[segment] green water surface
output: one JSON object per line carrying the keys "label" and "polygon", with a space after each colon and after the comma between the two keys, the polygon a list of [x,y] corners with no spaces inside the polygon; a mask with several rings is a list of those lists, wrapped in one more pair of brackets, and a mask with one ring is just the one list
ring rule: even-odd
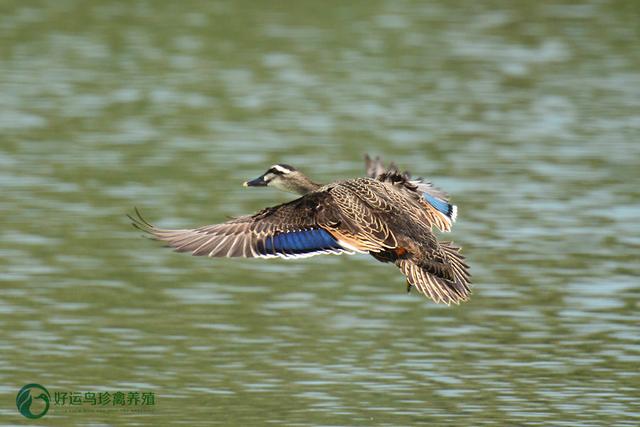
{"label": "green water surface", "polygon": [[[521,1],[457,2],[415,1],[319,2],[199,1],[0,1],[0,425],[138,425],[411,426],[418,425],[637,426],[640,422],[640,25],[638,1]],[[457,307],[437,306],[416,293],[406,294],[404,280],[397,269],[366,256],[316,257],[297,261],[206,259],[177,254],[139,236],[124,216],[136,206],[161,227],[190,227],[213,223],[291,199],[271,189],[244,189],[240,184],[277,162],[292,164],[320,182],[363,175],[363,153],[380,154],[452,193],[460,217],[450,238],[463,246],[474,276],[473,300]],[[45,417],[31,421],[19,414],[14,401],[19,388],[35,381],[53,392],[153,391],[156,405],[141,408],[52,405]]]}

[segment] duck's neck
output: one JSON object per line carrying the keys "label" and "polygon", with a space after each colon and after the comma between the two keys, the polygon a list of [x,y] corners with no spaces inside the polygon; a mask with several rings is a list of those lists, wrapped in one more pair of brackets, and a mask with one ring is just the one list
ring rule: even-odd
{"label": "duck's neck", "polygon": [[299,179],[294,182],[290,183],[290,188],[287,190],[297,194],[304,195],[314,191],[320,188],[322,185],[315,183],[305,176],[302,175]]}
{"label": "duck's neck", "polygon": [[305,176],[298,172],[296,172],[296,177],[291,177],[285,180],[274,180],[272,185],[280,190],[297,194],[301,195],[305,195],[316,190],[322,186],[319,184],[315,183]]}

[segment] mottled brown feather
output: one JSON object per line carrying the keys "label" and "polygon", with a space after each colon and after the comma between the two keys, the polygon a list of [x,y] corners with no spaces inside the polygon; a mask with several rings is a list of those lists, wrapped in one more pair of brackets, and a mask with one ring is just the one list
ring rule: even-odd
{"label": "mottled brown feather", "polygon": [[420,191],[431,184],[409,180],[409,173],[399,174],[396,169],[385,169],[379,159],[369,160],[367,166],[370,177],[340,181],[318,188],[310,189],[308,193],[293,201],[261,210],[255,214],[238,217],[223,223],[204,226],[192,229],[160,229],[145,221],[136,209],[137,217],[130,217],[136,227],[163,241],[177,251],[212,257],[264,257],[281,256],[285,258],[299,255],[283,253],[266,255],[258,249],[276,234],[322,228],[343,245],[344,249],[334,248],[311,253],[343,253],[355,250],[369,253],[381,262],[394,262],[406,277],[409,284],[434,301],[449,304],[468,300],[470,293],[470,273],[458,247],[449,242],[438,242],[432,231],[433,226],[447,231],[450,224],[442,220],[440,214],[424,200]]}

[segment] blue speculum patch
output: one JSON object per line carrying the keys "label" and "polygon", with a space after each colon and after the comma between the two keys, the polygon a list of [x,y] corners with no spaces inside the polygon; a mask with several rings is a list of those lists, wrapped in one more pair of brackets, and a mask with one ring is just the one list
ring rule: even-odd
{"label": "blue speculum patch", "polygon": [[426,201],[436,209],[440,212],[447,216],[451,216],[452,209],[450,204],[442,200],[428,194],[429,193],[424,193],[423,195]]}
{"label": "blue speculum patch", "polygon": [[311,229],[300,231],[281,233],[265,238],[264,243],[259,242],[257,246],[258,253],[265,255],[272,255],[281,254],[290,255],[310,253],[325,250],[338,249],[342,249],[335,238],[329,233],[322,229]]}

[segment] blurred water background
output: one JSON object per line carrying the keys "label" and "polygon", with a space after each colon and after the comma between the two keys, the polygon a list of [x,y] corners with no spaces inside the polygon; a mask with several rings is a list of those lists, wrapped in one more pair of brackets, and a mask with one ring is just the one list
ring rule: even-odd
{"label": "blurred water background", "polygon": [[[640,424],[639,246],[640,241],[640,7],[637,1],[490,1],[486,2],[386,1],[269,2],[6,0],[0,3],[0,421],[4,426],[28,424],[15,408],[15,394],[25,383],[38,382],[52,391],[141,390],[157,394],[154,408],[130,414],[114,408],[81,412],[54,407],[34,425],[318,425],[422,425],[633,426]],[[463,246],[474,275],[474,297],[460,307],[442,307],[406,291],[398,270],[367,257],[319,257],[298,261],[205,259],[176,254],[140,237],[124,216],[136,206],[161,227],[187,227],[217,222],[292,198],[269,189],[243,189],[240,184],[276,162],[290,163],[320,182],[363,175],[363,153],[379,154],[449,191],[461,210],[452,238]]]}

